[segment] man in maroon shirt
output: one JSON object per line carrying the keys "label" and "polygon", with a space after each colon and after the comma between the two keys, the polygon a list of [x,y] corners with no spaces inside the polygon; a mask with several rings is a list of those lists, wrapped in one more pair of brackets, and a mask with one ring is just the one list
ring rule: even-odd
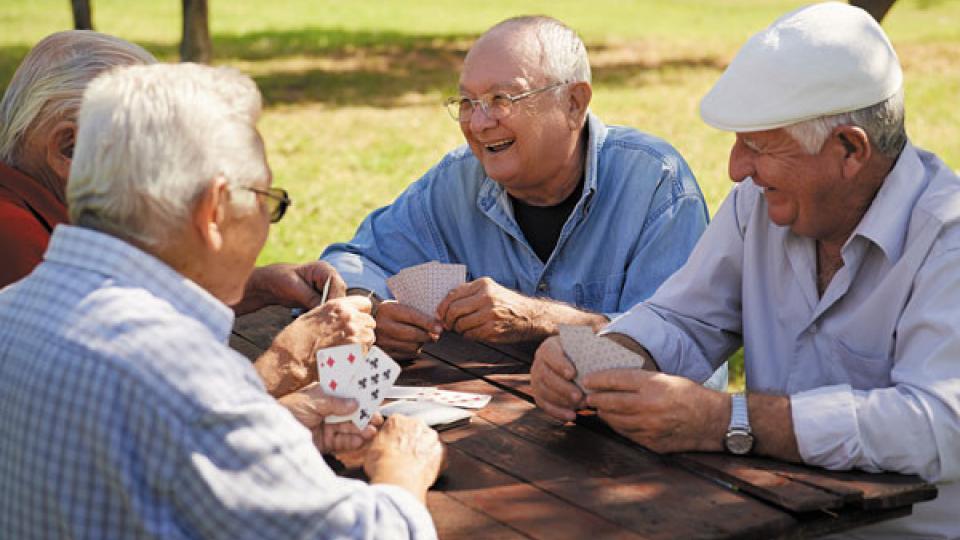
{"label": "man in maroon shirt", "polygon": [[0,262],[0,288],[22,278],[40,262],[53,228],[67,219],[64,191],[74,144],[76,111],[87,83],[104,71],[114,66],[153,63],[156,59],[141,47],[112,36],[86,31],[72,31],[53,34],[40,42],[26,57],[14,75],[0,103]]}

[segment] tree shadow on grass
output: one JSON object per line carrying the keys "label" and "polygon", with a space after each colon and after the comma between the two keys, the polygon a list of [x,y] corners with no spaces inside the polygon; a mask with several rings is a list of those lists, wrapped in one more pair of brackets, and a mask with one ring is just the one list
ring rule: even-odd
{"label": "tree shadow on grass", "polygon": [[[455,92],[462,61],[477,34],[410,34],[393,31],[355,31],[342,28],[309,27],[297,30],[256,32],[241,34],[217,34],[212,37],[216,64],[235,65],[252,76],[259,86],[268,105],[314,103],[342,106],[358,105],[380,107],[397,107],[439,102],[441,96]],[[722,69],[724,62],[712,56],[658,58],[644,55],[642,43],[612,46],[604,43],[592,43],[587,45],[594,60],[594,82],[601,85],[626,86],[640,83],[644,75],[659,71],[691,69]],[[0,83],[6,86],[29,47],[19,45],[0,48]],[[140,43],[163,61],[178,61],[178,44],[152,42]]]}

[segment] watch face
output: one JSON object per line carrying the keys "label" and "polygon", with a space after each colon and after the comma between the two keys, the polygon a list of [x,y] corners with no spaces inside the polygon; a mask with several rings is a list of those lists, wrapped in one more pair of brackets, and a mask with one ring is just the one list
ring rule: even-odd
{"label": "watch face", "polygon": [[726,434],[725,441],[725,445],[728,451],[737,455],[743,455],[749,453],[753,447],[754,439],[753,435],[747,431],[733,430]]}

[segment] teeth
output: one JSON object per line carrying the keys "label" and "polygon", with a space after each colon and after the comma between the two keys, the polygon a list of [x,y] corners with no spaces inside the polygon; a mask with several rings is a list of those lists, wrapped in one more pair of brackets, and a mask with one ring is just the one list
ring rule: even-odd
{"label": "teeth", "polygon": [[497,152],[507,148],[515,141],[510,139],[508,140],[500,141],[493,143],[486,144],[485,147],[488,151]]}

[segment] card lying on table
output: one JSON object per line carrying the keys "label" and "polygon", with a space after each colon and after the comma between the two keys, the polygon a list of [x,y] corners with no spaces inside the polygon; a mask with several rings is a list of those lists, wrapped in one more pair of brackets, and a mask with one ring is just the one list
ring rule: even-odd
{"label": "card lying on table", "polygon": [[381,413],[386,417],[396,414],[422,419],[426,424],[440,431],[468,423],[473,413],[456,407],[424,401],[413,401],[401,400],[386,405],[381,408]]}
{"label": "card lying on table", "polygon": [[403,269],[398,273],[387,280],[387,284],[391,292],[399,303],[413,307],[431,316],[435,315],[437,307],[450,291],[466,281],[466,265],[440,263],[435,260],[427,263]]}
{"label": "card lying on table", "polygon": [[374,345],[365,356],[360,345],[353,344],[318,350],[316,354],[317,360],[319,383],[327,394],[339,397],[352,398],[358,402],[358,409],[349,416],[328,416],[325,421],[331,423],[351,421],[361,429],[367,425],[400,374],[401,368],[391,357]]}
{"label": "card lying on table", "polygon": [[597,336],[589,326],[578,326],[560,325],[559,330],[561,344],[565,353],[575,366],[576,370],[575,383],[586,392],[582,383],[582,378],[590,373],[607,369],[624,368],[641,368],[644,364],[644,358],[607,338]]}
{"label": "card lying on table", "polygon": [[402,399],[422,401],[428,401],[440,404],[463,408],[480,409],[487,405],[493,399],[491,395],[467,392],[462,392],[439,389],[435,387],[405,386],[394,386],[387,394],[387,399]]}

